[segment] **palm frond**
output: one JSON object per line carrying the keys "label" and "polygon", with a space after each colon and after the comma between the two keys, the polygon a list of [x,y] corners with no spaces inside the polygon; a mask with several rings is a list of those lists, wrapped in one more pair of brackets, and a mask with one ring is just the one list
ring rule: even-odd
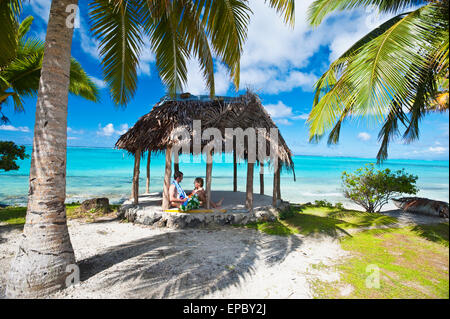
{"label": "palm frond", "polygon": [[[418,82],[422,71],[426,68],[427,62],[422,51],[431,48],[430,39],[432,26],[424,17],[430,8],[426,6],[412,12],[403,18],[397,17],[390,20],[384,26],[385,31],[374,37],[371,33],[355,48],[331,65],[330,69],[320,78],[317,84],[313,109],[309,117],[310,131],[310,137],[323,134],[326,130],[332,126],[338,116],[346,108],[351,110],[351,115],[356,116],[374,115],[376,119],[383,120],[387,108],[394,96],[398,97],[398,102],[407,106],[417,89],[414,83]],[[416,50],[421,47],[421,51]]]}
{"label": "palm frond", "polygon": [[28,16],[20,23],[18,31],[18,39],[20,40],[28,33],[33,22],[34,18],[33,16]]}
{"label": "palm frond", "polygon": [[12,63],[10,63],[6,69],[2,72],[4,77],[8,80],[11,89],[15,92],[22,96],[31,97],[36,96],[39,86],[40,72],[42,65],[43,52],[35,52],[34,54],[30,54],[19,59],[15,59]]}
{"label": "palm frond", "polygon": [[292,28],[293,27],[295,23],[295,0],[265,0],[265,2],[269,4],[269,6],[275,9],[276,9],[277,13],[282,15],[283,16],[284,22],[290,24]]}
{"label": "palm frond", "polygon": [[238,0],[201,0],[204,10],[202,19],[212,46],[216,54],[221,60],[230,70],[231,75],[236,90],[239,90],[240,70],[240,60],[243,50],[243,46],[247,37],[247,30],[250,19],[251,10],[246,1]]}
{"label": "palm frond", "polygon": [[328,15],[335,11],[341,11],[359,8],[368,8],[373,7],[377,8],[379,12],[396,13],[407,8],[425,3],[421,0],[317,0],[312,3],[308,9],[308,20],[312,26],[318,26],[324,19]]}
{"label": "palm frond", "polygon": [[[176,5],[176,1],[164,5],[165,11],[160,8],[158,4],[154,4],[154,6],[149,6],[150,13],[149,18],[145,23],[144,28],[150,39],[152,48],[156,56],[156,64],[158,68],[161,79],[168,89],[170,95],[174,96],[176,92],[181,90],[187,79],[187,67],[186,62],[190,55],[185,38],[184,29],[180,25],[183,9],[181,6]],[[156,22],[154,16],[159,16]]]}
{"label": "palm frond", "polygon": [[394,138],[400,135],[398,124],[398,121],[401,121],[406,126],[407,119],[405,114],[402,108],[399,103],[397,103],[395,99],[392,102],[389,113],[378,135],[378,139],[381,144],[378,152],[376,157],[377,159],[377,163],[380,164],[387,159],[388,153],[388,149],[390,141]]}
{"label": "palm frond", "polygon": [[[316,90],[313,102],[313,110],[315,109],[322,97],[334,87],[338,81],[338,79],[344,69],[350,62],[353,56],[369,42],[381,35],[402,19],[406,14],[401,14],[388,20],[359,40],[330,65],[329,69],[321,76],[315,86],[315,90]],[[337,143],[339,139],[339,135],[341,123],[350,113],[351,110],[348,104],[347,106],[343,106],[338,110],[346,109],[346,115],[340,119],[341,122],[334,124],[335,126],[329,139],[329,143]],[[326,129],[332,126],[332,121],[324,125],[322,129],[316,130],[310,136],[310,141],[318,142],[320,140],[319,136],[324,133]],[[312,122],[320,122],[319,117],[314,120],[316,112],[310,114],[309,121],[313,126],[317,125]],[[326,108],[325,99],[322,106]],[[337,115],[330,117],[333,121]],[[347,92],[352,88],[346,88]],[[340,81],[341,87],[344,83]],[[321,111],[324,112],[325,108]],[[330,105],[332,107],[336,106]]]}
{"label": "palm frond", "polygon": [[[17,27],[16,31],[20,38],[18,47],[15,56],[0,72],[0,103],[7,103],[11,97],[15,111],[23,111],[23,106],[22,97],[35,97],[39,87],[40,75],[45,46],[43,42],[37,39],[29,38],[25,36],[31,25],[33,17],[28,17]],[[87,75],[78,62],[73,58],[71,62],[70,82],[69,91],[71,93],[92,101],[97,101],[99,93],[97,87]]]}
{"label": "palm frond", "polygon": [[183,16],[181,20],[180,26],[186,37],[187,44],[186,42],[187,51],[192,52],[194,56],[198,59],[201,70],[211,97],[215,95],[214,64],[214,62],[211,49],[209,44],[207,35],[202,25],[198,8],[189,0],[185,0],[183,5],[184,9]]}
{"label": "palm frond", "polygon": [[88,100],[95,102],[99,102],[99,92],[98,88],[92,80],[86,73],[82,67],[80,63],[73,58],[71,58],[70,74],[70,78],[69,91],[70,93]]}
{"label": "palm frond", "polygon": [[0,69],[6,65],[14,58],[15,54],[18,44],[17,32],[16,32],[18,25],[18,17],[22,9],[22,5],[20,0],[0,0],[0,24],[2,29],[0,33]]}
{"label": "palm frond", "polygon": [[89,4],[90,8],[90,21],[92,25],[92,30],[95,37],[100,40],[100,53],[102,60],[102,66],[104,78],[110,89],[112,99],[116,104],[126,105],[134,95],[137,87],[137,69],[139,61],[139,55],[142,44],[142,33],[140,27],[138,1],[134,0],[123,1],[119,0],[94,0]]}

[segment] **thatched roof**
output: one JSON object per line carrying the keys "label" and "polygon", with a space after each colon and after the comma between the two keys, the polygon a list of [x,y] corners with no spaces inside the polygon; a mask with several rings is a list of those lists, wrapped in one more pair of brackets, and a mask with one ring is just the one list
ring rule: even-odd
{"label": "thatched roof", "polygon": [[[260,152],[267,154],[263,162],[271,162],[269,157],[272,140],[270,136],[270,128],[278,128],[262,105],[259,97],[255,94],[249,92],[245,94],[234,98],[226,97],[217,97],[213,99],[186,94],[178,95],[176,99],[164,98],[154,106],[150,112],[139,119],[132,128],[122,135],[116,143],[116,148],[126,150],[134,155],[139,148],[143,152],[163,152],[170,146],[181,145],[178,139],[173,137],[179,129],[184,129],[193,137],[193,120],[201,120],[201,131],[210,128],[217,128],[221,133],[225,137],[225,129],[230,128],[234,129],[261,128],[266,129],[266,152]],[[278,145],[276,153],[283,166],[293,170],[294,166],[292,159],[292,153],[280,133],[278,131]],[[190,142],[190,154],[197,154],[193,148]],[[241,158],[247,160],[247,148]],[[208,143],[208,141],[202,141],[202,147]],[[224,146],[221,151],[226,151]],[[225,144],[225,138],[221,142]]]}

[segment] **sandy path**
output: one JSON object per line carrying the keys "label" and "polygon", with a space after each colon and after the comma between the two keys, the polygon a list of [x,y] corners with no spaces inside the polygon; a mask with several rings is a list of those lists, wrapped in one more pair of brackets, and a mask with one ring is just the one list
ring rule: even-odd
{"label": "sandy path", "polygon": [[[337,240],[328,237],[312,238],[300,236],[270,236],[251,229],[228,227],[213,229],[195,229],[179,230],[157,229],[113,221],[109,222],[83,224],[76,222],[69,222],[69,229],[77,260],[81,270],[81,283],[76,287],[71,287],[52,296],[52,298],[312,298],[312,293],[307,280],[320,277],[324,281],[328,276],[336,279],[337,274],[315,273],[311,266],[318,263],[331,264],[337,259],[345,255]],[[4,292],[5,277],[11,259],[17,246],[19,231],[3,233],[3,242],[0,246],[0,297]]]}

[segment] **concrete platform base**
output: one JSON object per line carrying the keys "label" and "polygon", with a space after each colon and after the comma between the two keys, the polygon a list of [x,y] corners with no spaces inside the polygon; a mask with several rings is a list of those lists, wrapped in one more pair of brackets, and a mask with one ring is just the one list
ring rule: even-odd
{"label": "concrete platform base", "polygon": [[[279,201],[277,207],[272,207],[272,197],[264,195],[254,194],[254,207],[252,211],[245,209],[245,193],[241,192],[221,191],[217,191],[212,193],[212,200],[217,201],[222,198],[224,199],[222,207],[218,210],[214,210],[210,213],[194,213],[166,212],[161,209],[162,199],[162,194],[158,193],[144,194],[139,196],[139,204],[135,206],[131,200],[124,202],[119,211],[121,216],[127,218],[130,222],[159,227],[165,227],[177,229],[197,227],[201,228],[216,225],[243,225],[254,222],[261,221],[272,221],[276,219],[280,210],[286,209],[290,203]],[[224,208],[227,212],[222,212]]]}

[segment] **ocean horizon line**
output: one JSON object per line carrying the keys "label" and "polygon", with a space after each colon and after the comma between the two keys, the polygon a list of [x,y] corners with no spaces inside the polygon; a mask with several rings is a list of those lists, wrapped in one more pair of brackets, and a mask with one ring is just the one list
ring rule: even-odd
{"label": "ocean horizon line", "polygon": [[[334,158],[343,158],[341,159],[350,158],[359,159],[372,160],[376,161],[377,159],[374,157],[352,156],[353,155],[332,155],[307,154],[293,154],[293,156],[306,157],[311,157]],[[438,159],[416,158],[396,157],[392,157],[387,159],[386,161],[393,160],[409,160],[414,161],[414,160],[434,162],[435,161],[445,162],[449,162],[449,159],[443,160],[445,159]],[[114,147],[102,146],[89,146],[75,145],[71,145],[66,147],[68,148],[91,149],[99,149],[120,150]],[[32,147],[32,144],[20,144],[28,147]]]}

